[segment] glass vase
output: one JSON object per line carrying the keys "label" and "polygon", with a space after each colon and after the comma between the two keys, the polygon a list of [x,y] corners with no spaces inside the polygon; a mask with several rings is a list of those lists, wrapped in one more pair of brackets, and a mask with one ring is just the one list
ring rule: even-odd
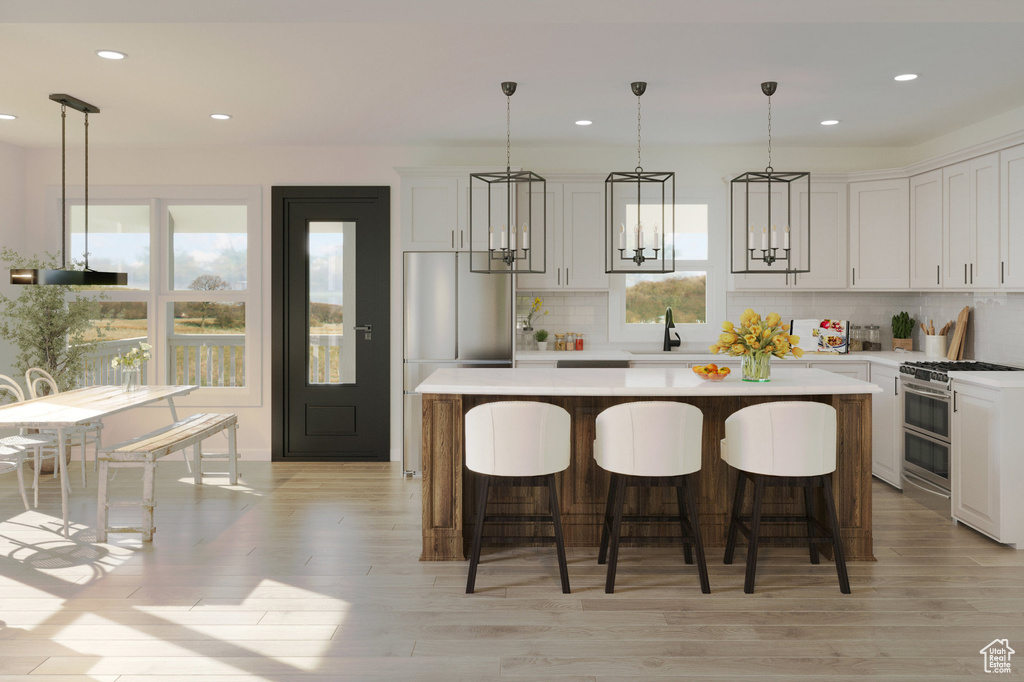
{"label": "glass vase", "polygon": [[121,375],[122,385],[124,392],[130,392],[138,390],[141,385],[141,368],[126,368],[128,369],[123,369]]}
{"label": "glass vase", "polygon": [[741,362],[742,380],[753,382],[769,382],[771,379],[771,354],[765,353],[753,353],[742,356]]}

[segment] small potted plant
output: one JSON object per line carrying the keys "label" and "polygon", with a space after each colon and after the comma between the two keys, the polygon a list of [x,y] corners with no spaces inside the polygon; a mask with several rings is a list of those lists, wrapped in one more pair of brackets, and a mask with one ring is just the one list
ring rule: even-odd
{"label": "small potted plant", "polygon": [[913,351],[913,346],[911,336],[915,321],[905,310],[892,318],[892,334],[893,332],[892,346],[893,350],[902,349],[908,351]]}
{"label": "small potted plant", "polygon": [[537,348],[539,351],[543,351],[547,350],[547,339],[549,335],[548,331],[543,329],[539,329],[534,333],[534,337],[537,343]]}

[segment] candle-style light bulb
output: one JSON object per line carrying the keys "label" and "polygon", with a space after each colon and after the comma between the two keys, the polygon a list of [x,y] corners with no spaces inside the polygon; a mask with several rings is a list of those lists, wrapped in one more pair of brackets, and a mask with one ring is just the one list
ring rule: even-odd
{"label": "candle-style light bulb", "polygon": [[625,232],[624,224],[620,224],[619,245],[619,249],[626,250],[627,242]]}
{"label": "candle-style light bulb", "polygon": [[494,251],[495,247],[495,237],[493,227],[492,225],[489,229],[489,249]]}
{"label": "candle-style light bulb", "polygon": [[653,241],[653,248],[657,249],[661,248],[659,229],[659,227],[656,223],[654,226]]}
{"label": "candle-style light bulb", "polygon": [[529,249],[530,244],[529,239],[528,227],[525,223],[522,228],[522,247],[524,251]]}
{"label": "candle-style light bulb", "polygon": [[508,239],[506,227],[503,223],[500,238],[500,246],[502,250],[507,249],[508,243]]}
{"label": "candle-style light bulb", "polygon": [[755,230],[754,225],[751,225],[749,234],[748,239],[748,249],[753,251],[756,247]]}
{"label": "candle-style light bulb", "polygon": [[766,252],[768,249],[768,236],[767,227],[762,229],[761,250]]}
{"label": "candle-style light bulb", "polygon": [[511,227],[511,250],[516,252],[517,248],[517,229],[514,223]]}
{"label": "candle-style light bulb", "polygon": [[777,230],[777,226],[773,224],[771,234],[771,248],[777,248],[778,246]]}
{"label": "candle-style light bulb", "polygon": [[638,223],[637,234],[637,248],[641,250],[644,248],[644,237],[642,223]]}
{"label": "candle-style light bulb", "polygon": [[790,226],[786,224],[783,240],[784,238],[783,247],[785,249],[790,249]]}

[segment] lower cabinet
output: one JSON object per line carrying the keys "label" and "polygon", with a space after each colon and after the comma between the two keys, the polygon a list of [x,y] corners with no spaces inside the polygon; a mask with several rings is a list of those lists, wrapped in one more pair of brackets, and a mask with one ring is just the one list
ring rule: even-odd
{"label": "lower cabinet", "polygon": [[812,368],[821,369],[831,372],[848,376],[863,381],[868,381],[868,363],[863,361],[859,362],[855,361],[837,361],[815,362],[808,362],[808,367]]}
{"label": "lower cabinet", "polygon": [[1018,549],[1024,548],[1024,502],[1019,489],[1024,471],[1020,447],[1024,432],[1020,416],[1024,411],[1024,389],[995,389],[953,381],[953,410],[951,422],[951,489],[953,518],[1001,542],[1017,545]]}
{"label": "lower cabinet", "polygon": [[877,478],[897,488],[902,489],[901,479],[902,471],[902,401],[899,395],[899,368],[873,363],[870,366],[870,381],[883,391],[872,395],[872,474]]}

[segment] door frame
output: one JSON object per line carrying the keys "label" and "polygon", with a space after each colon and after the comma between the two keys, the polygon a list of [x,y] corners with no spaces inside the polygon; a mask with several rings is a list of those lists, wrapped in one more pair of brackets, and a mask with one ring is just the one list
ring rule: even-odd
{"label": "door frame", "polygon": [[[343,204],[355,201],[375,202],[383,214],[383,222],[387,231],[387,242],[390,246],[390,186],[272,186],[271,260],[271,416],[272,422],[271,461],[302,461],[298,458],[285,456],[288,439],[288,414],[289,346],[286,321],[286,305],[291,277],[287,239],[287,227],[292,203],[318,202]],[[382,335],[386,346],[390,347],[390,329],[375,329],[373,333]],[[344,457],[312,457],[309,461],[350,461]],[[390,461],[390,448],[389,444],[375,461]],[[351,461],[369,461],[364,457],[353,457]],[[390,416],[389,412],[387,431],[390,443]],[[386,293],[385,300],[390,301],[390,293]]]}

